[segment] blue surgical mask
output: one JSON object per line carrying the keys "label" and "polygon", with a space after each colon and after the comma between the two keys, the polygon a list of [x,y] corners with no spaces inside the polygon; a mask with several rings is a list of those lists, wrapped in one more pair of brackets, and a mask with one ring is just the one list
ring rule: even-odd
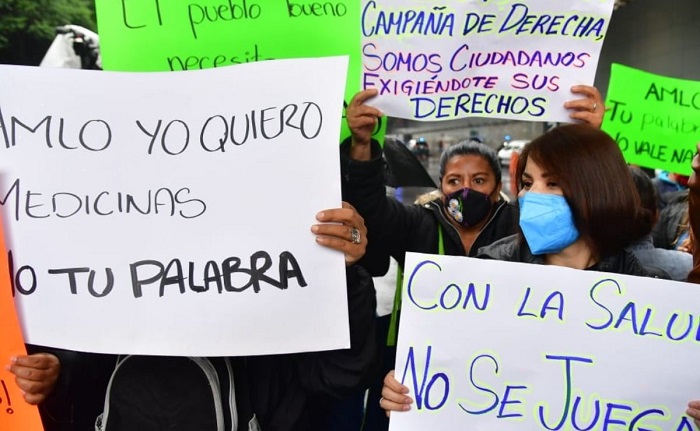
{"label": "blue surgical mask", "polygon": [[519,198],[520,213],[519,224],[529,248],[534,255],[549,254],[557,253],[573,243],[579,238],[580,234],[574,223],[572,212],[565,198],[559,195],[528,192],[523,196]]}

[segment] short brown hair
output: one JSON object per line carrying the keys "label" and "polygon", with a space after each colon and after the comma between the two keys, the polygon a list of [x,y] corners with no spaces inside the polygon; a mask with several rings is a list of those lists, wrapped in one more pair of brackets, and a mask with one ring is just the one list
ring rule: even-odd
{"label": "short brown hair", "polygon": [[564,196],[572,211],[575,224],[585,242],[597,256],[601,257],[619,252],[640,236],[640,200],[626,164],[617,143],[606,133],[587,125],[577,124],[558,127],[542,135],[525,146],[518,163],[516,179],[522,189],[521,180],[527,161],[530,157],[542,170],[556,177]]}

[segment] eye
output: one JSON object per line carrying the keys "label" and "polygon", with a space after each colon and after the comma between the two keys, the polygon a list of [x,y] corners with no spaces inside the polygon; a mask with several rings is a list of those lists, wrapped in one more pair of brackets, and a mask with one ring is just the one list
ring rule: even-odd
{"label": "eye", "polygon": [[551,181],[547,182],[547,187],[550,188],[559,188],[559,186],[558,182],[554,181]]}
{"label": "eye", "polygon": [[487,181],[483,178],[476,178],[473,180],[475,184],[480,185],[484,184]]}
{"label": "eye", "polygon": [[451,178],[449,179],[448,180],[448,184],[452,185],[456,185],[460,184],[460,183],[459,179],[455,178]]}
{"label": "eye", "polygon": [[532,181],[526,180],[521,180],[521,188],[525,190],[529,190],[532,186]]}

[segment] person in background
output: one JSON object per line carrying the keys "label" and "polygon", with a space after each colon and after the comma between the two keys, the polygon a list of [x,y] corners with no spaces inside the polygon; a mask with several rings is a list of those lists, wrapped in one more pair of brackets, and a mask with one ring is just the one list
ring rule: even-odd
{"label": "person in background", "polygon": [[654,226],[652,232],[652,236],[655,247],[671,250],[677,250],[682,243],[688,236],[688,225],[687,221],[688,203],[688,189],[670,192],[666,194],[666,203],[659,213],[658,221]]}
{"label": "person in background", "polygon": [[[640,207],[640,200],[618,144],[606,133],[585,125],[566,125],[554,129],[535,139],[524,148],[518,164],[517,175],[519,183],[520,233],[505,238],[479,250],[475,257],[515,262],[562,266],[577,269],[641,276],[657,276],[646,269],[626,248],[639,237],[645,226]],[[385,412],[409,410],[412,401],[406,386],[397,381],[392,371],[385,376],[380,403]]]}
{"label": "person in background", "polygon": [[[321,211],[317,216],[319,223],[310,227],[317,243],[344,253],[346,265],[350,343],[350,349],[294,354],[231,358],[208,358],[217,372],[221,387],[228,387],[235,404],[231,406],[229,397],[223,394],[219,403],[228,414],[222,414],[226,425],[224,431],[237,430],[303,431],[329,429],[330,412],[337,400],[366,389],[378,360],[375,339],[375,294],[371,278],[364,268],[354,264],[364,255],[367,244],[367,230],[361,216],[345,201],[343,207]],[[188,412],[207,411],[212,407],[203,400],[189,400],[188,382],[179,372],[188,362],[185,358],[171,357],[139,356],[140,372],[121,375],[121,387],[128,390],[111,394],[112,399],[119,399],[129,407],[120,412],[106,409],[104,394],[118,358],[113,355],[98,355],[101,360],[96,362],[95,355],[36,347],[39,352],[11,359],[7,369],[16,376],[16,383],[23,392],[26,403],[40,405],[46,431],[92,431],[106,427],[106,431],[209,431],[205,426],[193,428]],[[149,406],[137,405],[140,399],[149,399]],[[231,381],[224,377],[228,367],[233,377]],[[95,421],[102,412],[104,422]]]}
{"label": "person in background", "polygon": [[629,248],[640,262],[646,267],[656,267],[666,272],[672,280],[685,281],[692,267],[692,255],[681,251],[665,249],[654,247],[651,231],[658,219],[658,210],[656,192],[651,180],[640,168],[630,167],[630,172],[640,198],[643,212],[643,220],[644,226],[641,238],[635,241]]}
{"label": "person in background", "polygon": [[659,210],[663,210],[669,202],[669,199],[674,192],[685,191],[688,187],[688,181],[689,177],[684,175],[667,171],[661,171],[652,181],[657,193]]}

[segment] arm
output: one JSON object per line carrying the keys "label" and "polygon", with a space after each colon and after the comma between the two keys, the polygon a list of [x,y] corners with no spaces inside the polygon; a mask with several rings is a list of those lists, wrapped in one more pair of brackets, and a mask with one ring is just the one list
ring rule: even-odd
{"label": "arm", "polygon": [[[368,386],[369,379],[375,372],[374,368],[378,365],[378,353],[375,341],[375,318],[376,304],[375,293],[371,277],[362,267],[352,264],[363,256],[367,242],[364,221],[351,205],[343,201],[343,208],[322,210],[317,217],[321,224],[312,225],[312,232],[317,235],[317,242],[323,246],[343,252],[347,266],[346,275],[350,337],[350,349],[301,354],[295,356],[295,366],[302,385],[309,393],[328,395],[338,398]],[[350,230],[353,227],[358,230],[359,236],[352,237]]]}
{"label": "arm", "polygon": [[358,263],[368,269],[372,276],[385,275],[389,265],[389,255],[393,256],[402,264],[410,240],[421,219],[421,209],[412,205],[406,206],[392,198],[387,198],[384,181],[385,165],[382,155],[382,149],[378,141],[371,139],[371,133],[381,112],[374,108],[364,105],[365,101],[376,95],[376,89],[361,91],[352,100],[346,111],[346,117],[353,136],[343,142],[340,148],[343,199],[352,204],[363,217],[367,226],[370,241],[366,251],[366,256]]}
{"label": "arm", "polygon": [[379,362],[375,331],[375,316],[376,304],[374,288],[371,278],[364,268],[356,265],[347,268],[348,310],[350,333],[350,348],[346,349],[302,354],[297,356],[296,367],[302,386],[311,394],[339,398],[367,388],[371,379],[376,373]]}
{"label": "arm", "polygon": [[377,123],[379,117],[384,116],[378,109],[365,105],[365,102],[378,94],[377,89],[367,89],[358,93],[354,96],[346,110],[346,118],[351,134],[350,158],[354,160],[363,161],[367,161],[371,159],[370,147],[371,135]]}

